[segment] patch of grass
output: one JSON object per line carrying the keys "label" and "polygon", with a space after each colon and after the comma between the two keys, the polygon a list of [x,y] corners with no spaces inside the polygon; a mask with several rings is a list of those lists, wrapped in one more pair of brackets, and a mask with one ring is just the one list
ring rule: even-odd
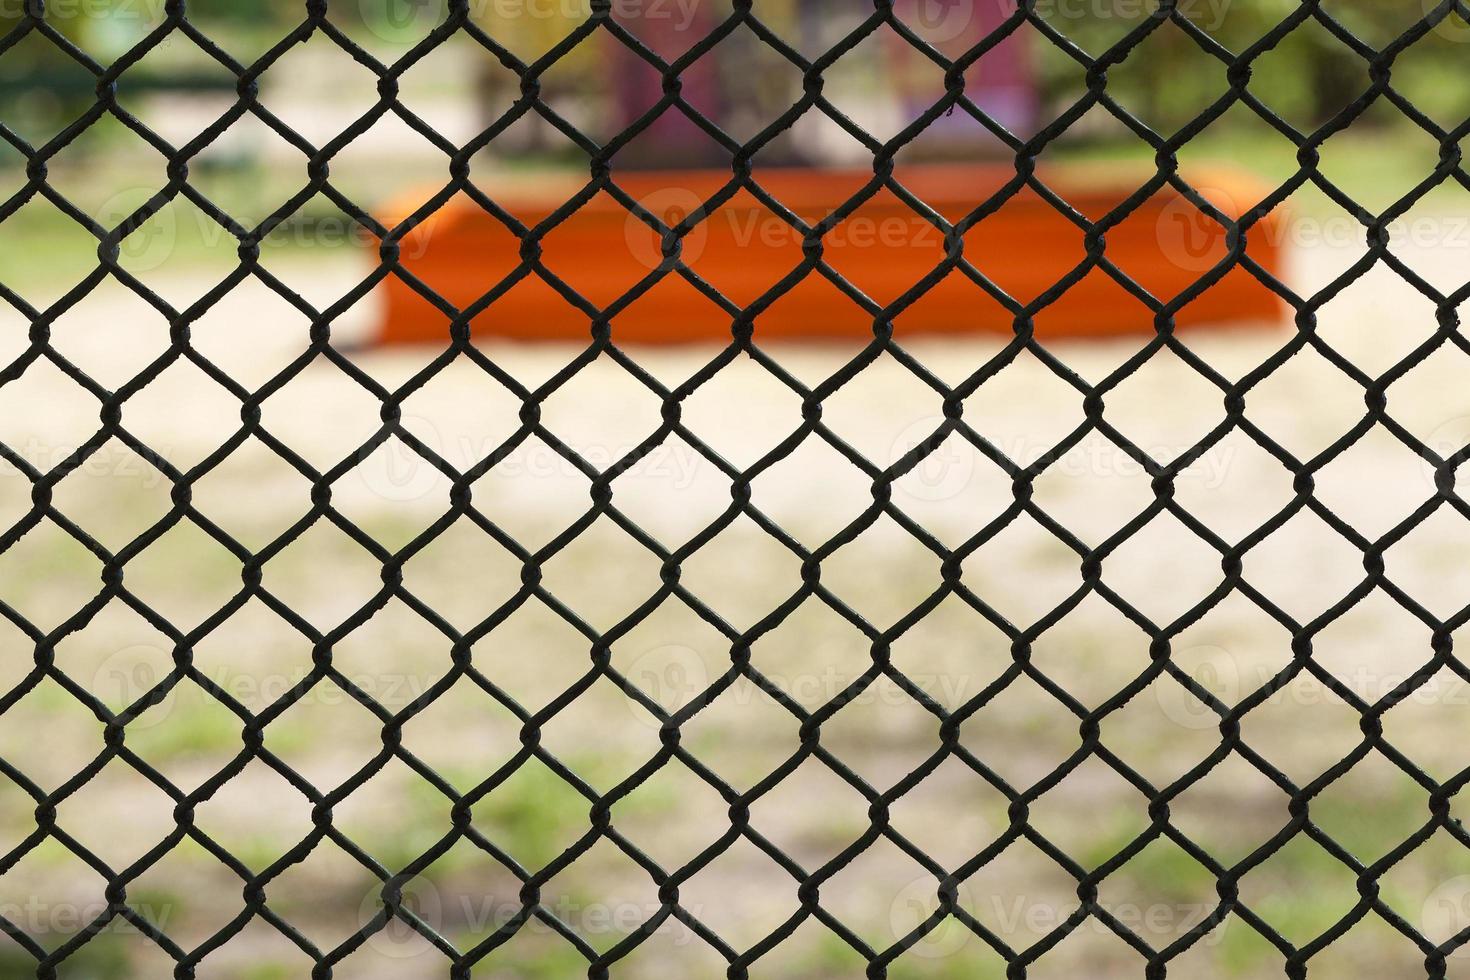
{"label": "patch of grass", "polygon": [[547,865],[590,828],[588,800],[540,761],[531,760],[524,765],[474,807],[474,822],[492,840],[529,868],[538,869]]}
{"label": "patch of grass", "polygon": [[244,967],[240,975],[242,980],[286,980],[296,975],[296,970],[284,964],[278,963],[263,962]]}
{"label": "patch of grass", "polygon": [[[1345,867],[1315,843],[1299,835],[1279,850],[1251,875],[1265,875],[1269,881],[1269,886],[1256,885],[1262,898],[1251,902],[1253,910],[1290,941],[1299,946],[1314,940],[1338,922],[1353,906],[1352,874]],[[1250,894],[1251,876],[1246,876],[1242,894]]]}
{"label": "patch of grass", "polygon": [[1232,916],[1225,921],[1207,941],[1215,941],[1216,945],[1213,949],[1212,961],[1229,977],[1260,977],[1280,974],[1282,958],[1280,952],[1250,926],[1238,917]]}
{"label": "patch of grass", "polygon": [[[1191,902],[1213,897],[1215,893],[1215,879],[1206,868],[1172,842],[1160,839],[1152,842],[1122,868],[1117,874],[1132,880],[1138,889],[1148,895],[1151,901],[1173,902]],[[1113,854],[1128,842],[1121,841]]]}
{"label": "patch of grass", "polygon": [[[1432,146],[1423,139],[1395,139],[1391,133],[1356,130],[1338,134],[1324,144],[1322,170],[1343,191],[1369,208],[1386,208],[1398,195],[1385,195],[1384,188],[1403,185],[1407,175],[1429,176],[1439,160]],[[1253,173],[1278,186],[1300,171],[1296,147],[1280,135],[1228,131],[1208,131],[1190,141],[1187,148],[1192,160],[1208,160]],[[1046,161],[1058,164],[1095,164],[1132,165],[1152,170],[1153,150],[1138,140],[1095,144],[1062,144],[1045,154]],[[1291,207],[1308,213],[1340,213],[1339,207],[1315,190],[1303,190],[1291,197]],[[1430,205],[1447,202],[1458,192],[1442,185],[1423,202]],[[1185,162],[1181,169],[1187,179],[1191,167]]]}
{"label": "patch of grass", "polygon": [[[0,242],[12,246],[4,249],[0,280],[13,287],[41,284],[47,287],[76,284],[98,267],[97,240],[86,228],[48,203],[33,201],[0,224]],[[180,198],[169,204],[122,241],[121,265],[146,279],[156,271],[225,273],[239,265],[239,240],[225,228]],[[322,199],[314,199],[276,229],[261,244],[261,255],[268,264],[313,262],[356,252],[366,233]],[[290,180],[262,165],[206,169],[202,184],[208,197],[245,227],[253,227],[304,182]],[[92,161],[80,166],[55,171],[68,191],[105,172],[108,178],[98,188],[129,189],[107,200],[91,201],[83,193],[74,203],[94,221],[113,228],[148,201],[161,182],[151,171],[130,172],[127,163]],[[0,174],[0,185],[15,184],[14,174]]]}
{"label": "patch of grass", "polygon": [[[120,944],[94,939],[64,961],[58,969],[58,974],[70,980],[131,980],[135,975],[127,954]],[[36,963],[24,951],[8,946],[0,951],[0,978],[19,978],[36,976]]]}
{"label": "patch of grass", "polygon": [[158,763],[193,757],[222,758],[239,751],[243,745],[241,739],[242,721],[204,691],[186,683],[173,696],[176,700],[166,720],[159,724],[127,732],[127,745],[146,759]]}
{"label": "patch of grass", "polygon": [[[534,955],[526,955],[525,947],[518,945],[519,937],[508,945],[504,953],[494,953],[471,975],[484,980],[562,980],[586,975],[588,962],[579,952],[558,937],[534,944]],[[456,936],[451,939],[460,950],[474,945],[474,937]]]}

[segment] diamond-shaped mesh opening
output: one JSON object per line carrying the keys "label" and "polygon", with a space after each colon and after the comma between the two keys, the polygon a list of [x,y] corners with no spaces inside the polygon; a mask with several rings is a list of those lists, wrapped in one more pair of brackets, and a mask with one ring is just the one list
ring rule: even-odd
{"label": "diamond-shaped mesh opening", "polygon": [[615,806],[613,814],[620,832],[627,840],[665,867],[679,867],[694,859],[723,835],[717,817],[727,812],[728,807],[714,789],[687,767],[669,763],[648,776]]}
{"label": "diamond-shaped mesh opening", "polygon": [[1309,671],[1297,672],[1289,669],[1268,679],[1257,692],[1271,692],[1265,700],[1246,714],[1241,723],[1244,741],[1252,745],[1267,741],[1285,740],[1280,747],[1276,746],[1264,753],[1274,767],[1299,784],[1309,783],[1340,763],[1341,758],[1359,751],[1362,741],[1359,717],[1351,702]]}
{"label": "diamond-shaped mesh opening", "polygon": [[[722,684],[717,696],[686,725],[689,752],[728,786],[747,791],[784,767],[791,765],[800,755],[799,724],[789,710],[748,679],[741,677],[728,684]],[[753,717],[761,718],[760,735],[737,748],[729,743],[730,732],[743,724],[739,719]]]}
{"label": "diamond-shaped mesh opening", "polygon": [[[124,426],[129,433],[151,447],[168,447],[155,450],[177,470],[195,467],[213,454],[219,444],[239,428],[239,402],[203,369],[193,362],[182,358],[173,358],[168,361],[156,362],[146,374],[148,382],[127,404],[124,415]],[[207,437],[202,439],[190,429],[176,408],[181,403],[188,404],[199,419],[207,421],[212,434],[219,433],[217,440]]]}
{"label": "diamond-shaped mesh opening", "polygon": [[802,588],[800,560],[782,543],[755,527],[751,519],[743,516],[732,522],[685,563],[681,582],[699,597],[702,604],[733,624],[746,625],[758,622],[791,600]]}
{"label": "diamond-shaped mesh opening", "polygon": [[[1427,794],[1405,773],[1380,755],[1374,754],[1359,763],[1312,803],[1313,820],[1360,860],[1367,862],[1377,860],[1416,836],[1430,820]],[[1361,809],[1347,802],[1361,797],[1365,793],[1369,793],[1386,804],[1368,819]],[[1410,857],[1410,865],[1420,865],[1431,857],[1430,853]]]}
{"label": "diamond-shaped mesh opening", "polygon": [[[1057,767],[1062,765],[1081,747],[1075,719],[1064,704],[1028,676],[1012,682],[986,700],[965,722],[961,730],[960,744],[981,764],[1008,783],[1023,788],[1032,786]],[[1009,752],[996,751],[999,747],[1024,743],[1020,751]],[[1024,726],[1024,732],[1017,732],[1017,726]]]}
{"label": "diamond-shaped mesh opening", "polygon": [[[1254,61],[1256,73],[1250,87],[1276,114],[1304,131],[1309,131],[1340,112],[1357,99],[1369,87],[1368,66],[1317,18],[1306,18],[1288,37],[1287,42]],[[1293,57],[1312,57],[1320,73],[1318,78],[1310,78],[1294,68]]]}
{"label": "diamond-shaped mesh opening", "polygon": [[53,838],[19,856],[7,878],[4,900],[18,919],[28,918],[21,910],[28,906],[39,911],[32,914],[28,932],[35,937],[34,943],[49,953],[71,940],[88,926],[109,920],[108,904],[104,894],[106,879],[71,848]]}
{"label": "diamond-shaped mesh opening", "polygon": [[334,824],[375,860],[392,870],[406,867],[441,841],[451,826],[451,800],[437,788],[412,771],[402,760],[392,759],[360,785],[334,811]]}
{"label": "diamond-shaped mesh opening", "polygon": [[886,789],[896,781],[893,777],[900,771],[907,772],[922,768],[938,747],[937,719],[921,706],[896,682],[886,677],[880,677],[864,685],[861,678],[835,692],[836,704],[843,705],[822,728],[832,730],[834,745],[841,745],[841,763],[862,779],[881,789]]}
{"label": "diamond-shaped mesh opening", "polygon": [[[125,762],[114,760],[93,776],[86,786],[68,798],[58,809],[57,821],[84,847],[110,867],[127,868],[151,850],[174,829],[171,799]],[[118,824],[105,828],[87,825],[86,813],[106,810],[126,816]]]}
{"label": "diamond-shaped mesh opening", "polygon": [[[325,146],[338,137],[345,122],[355,121],[376,103],[375,79],[371,70],[358,64],[349,53],[323,33],[314,33],[311,37],[293,47],[273,62],[263,78],[261,104],[283,124],[315,146]],[[298,102],[289,96],[310,92],[307,100]],[[313,114],[304,111],[306,106],[314,106],[319,110]]]}
{"label": "diamond-shaped mesh opening", "polygon": [[1150,451],[1133,448],[1126,436],[1115,442],[1098,431],[1089,433],[1055,460],[1033,483],[1035,503],[1047,514],[1083,540],[1093,544],[1101,543],[1143,513],[1154,500],[1145,461],[1150,457]]}
{"label": "diamond-shaped mesh opening", "polygon": [[130,748],[147,765],[182,787],[192,789],[213,774],[212,763],[229,758],[241,749],[243,721],[227,704],[191,679],[184,679],[170,687],[161,699],[138,715],[136,722],[127,727]]}
{"label": "diamond-shaped mesh opening", "polygon": [[[42,677],[11,691],[7,696],[8,710],[0,722],[0,745],[4,745],[6,757],[20,757],[20,751],[33,738],[50,736],[59,747],[58,751],[38,759],[29,759],[16,769],[33,785],[45,791],[53,790],[91,764],[103,752],[102,725],[88,709],[73,699],[63,687],[49,678]],[[26,832],[31,833],[35,827],[27,825]]]}
{"label": "diamond-shaped mesh opening", "polygon": [[[1401,143],[1396,149],[1399,159],[1394,167],[1354,176],[1351,157],[1359,144],[1344,131],[1322,145],[1320,170],[1324,176],[1335,183],[1341,181],[1359,206],[1373,210],[1384,209],[1416,200],[1423,191],[1420,185],[1436,182],[1429,180],[1439,157],[1439,141],[1423,129],[1413,127],[1404,129]],[[1401,109],[1387,100],[1377,100],[1365,110],[1358,125],[1364,135],[1393,126],[1402,118]]]}
{"label": "diamond-shaped mesh opening", "polygon": [[[1294,943],[1305,944],[1328,930],[1349,913],[1355,901],[1342,893],[1342,885],[1351,883],[1355,876],[1349,868],[1315,842],[1299,835],[1275,851],[1266,861],[1253,869],[1241,880],[1241,898],[1271,926]],[[1311,900],[1291,900],[1292,896],[1309,895],[1316,896]]]}
{"label": "diamond-shaped mesh opening", "polygon": [[[418,712],[403,728],[403,744],[412,755],[441,774],[441,778],[462,792],[473,789],[489,774],[511,761],[521,748],[518,738],[521,728],[514,715],[499,705],[498,701],[469,679],[462,678],[446,690],[440,691],[432,703]],[[434,737],[446,726],[461,732],[465,736],[454,741]]]}
{"label": "diamond-shaped mesh opening", "polygon": [[141,297],[112,280],[104,282],[67,310],[52,326],[53,345],[66,359],[103,385],[113,388],[122,386],[167,352],[169,342],[168,321]]}
{"label": "diamond-shaped mesh opening", "polygon": [[[99,119],[88,127],[54,157],[54,173],[48,175],[48,182],[92,219],[111,227],[167,184],[166,159],[138,135],[115,117],[108,115]],[[127,162],[127,168],[120,168],[117,180],[103,183],[90,179],[91,170],[103,159],[112,155]]]}
{"label": "diamond-shaped mesh opening", "polygon": [[129,563],[126,582],[130,593],[155,610],[161,610],[170,622],[192,628],[225,607],[241,590],[242,565],[239,558],[192,520],[165,522],[163,532],[150,534],[147,548]]}
{"label": "diamond-shaped mesh opening", "polygon": [[[307,157],[302,146],[289,140],[257,113],[237,113],[226,115],[209,132],[215,137],[190,160],[190,184],[247,229],[254,227],[297,195],[305,182]],[[260,163],[268,163],[263,175],[258,168]]]}
{"label": "diamond-shaped mesh opening", "polygon": [[23,522],[24,532],[12,545],[0,559],[0,582],[5,582],[8,605],[13,612],[9,618],[23,626],[50,631],[83,609],[102,589],[100,561],[92,549],[49,519],[36,522]]}
{"label": "diamond-shaped mesh opening", "polygon": [[0,247],[15,258],[0,277],[0,284],[23,301],[43,308],[55,302],[96,270],[98,240],[87,229],[49,202],[35,196],[17,195],[10,207],[17,207],[0,228]]}
{"label": "diamond-shaped mesh opening", "polygon": [[[1162,133],[1170,133],[1202,114],[1227,93],[1226,66],[1201,47],[1190,34],[1171,19],[1161,24],[1137,45],[1114,73],[1110,73],[1110,89],[1123,107],[1146,125]],[[1170,65],[1167,71],[1196,80],[1191,86],[1157,86],[1153,73],[1161,62]],[[1209,29],[1199,21],[1210,21],[1206,4],[1189,8],[1186,15],[1192,24]],[[1121,25],[1136,31],[1141,25],[1140,20],[1119,18]]]}
{"label": "diamond-shaped mesh opening", "polygon": [[[1384,718],[1385,738],[1419,767],[1441,779],[1453,779],[1456,762],[1444,749],[1443,743],[1436,734],[1456,720],[1463,720],[1466,689],[1463,664],[1452,664],[1423,678],[1415,677],[1413,691],[1399,702]],[[1386,696],[1409,679],[1400,680],[1389,675],[1394,684]]]}
{"label": "diamond-shaped mesh opening", "polygon": [[1394,67],[1394,87],[1420,110],[1443,126],[1453,119],[1463,119],[1470,106],[1465,105],[1462,93],[1455,92],[1435,83],[1436,76],[1442,77],[1440,66],[1442,53],[1463,42],[1451,36],[1445,22],[1441,22],[1441,29],[1431,31],[1396,59]]}
{"label": "diamond-shaped mesh opening", "polygon": [[1288,795],[1257,767],[1240,755],[1232,753],[1223,758],[1182,792],[1171,805],[1171,822],[1213,858],[1226,866],[1233,866],[1267,845],[1289,821]]}
{"label": "diamond-shaped mesh opening", "polygon": [[[309,480],[296,469],[253,436],[196,480],[191,489],[191,503],[205,517],[243,546],[259,551],[274,542],[311,509]],[[273,514],[265,515],[229,491],[241,479],[256,480],[271,487],[281,505]]]}
{"label": "diamond-shaped mesh opening", "polygon": [[[275,695],[278,708],[290,703],[281,714],[275,716],[266,731],[265,748],[314,786],[327,791],[338,787],[375,760],[382,748],[380,734],[382,726],[370,709],[359,702],[358,698],[372,693],[348,679],[340,684],[330,679],[320,680],[266,677],[264,686],[268,696]],[[349,747],[329,751],[316,743],[315,734],[328,726],[338,732]],[[274,681],[276,691],[268,687]]]}
{"label": "diamond-shaped mesh opening", "polygon": [[310,806],[298,790],[264,761],[258,759],[248,763],[239,773],[198,808],[198,826],[209,838],[216,841],[252,871],[257,872],[271,866],[311,832]]}

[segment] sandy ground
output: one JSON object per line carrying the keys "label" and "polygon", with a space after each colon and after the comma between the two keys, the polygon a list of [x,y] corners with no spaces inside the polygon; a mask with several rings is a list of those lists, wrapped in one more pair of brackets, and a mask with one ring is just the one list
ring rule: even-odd
{"label": "sandy ground", "polygon": [[[1079,719],[1150,668],[1147,635],[1094,593],[1036,640],[1030,662],[1074,699],[1070,706],[1024,676],[962,726],[962,744],[1018,791],[1066,763],[1077,768],[1031,805],[1030,826],[1091,869],[1149,830],[1146,798],[1101,757],[1077,758]],[[731,643],[704,619],[671,600],[630,631],[614,629],[659,589],[659,559],[605,517],[546,562],[544,587],[592,630],[615,630],[611,664],[665,709],[678,709],[729,671]],[[332,843],[291,868],[275,863],[312,830],[309,801],[258,758],[198,808],[197,825],[257,873],[270,867],[270,906],[327,949],[376,912],[375,875]],[[962,708],[1014,664],[1010,641],[975,609],[950,596],[893,644],[893,662],[945,710]],[[942,585],[939,559],[888,516],[822,562],[822,585],[879,629],[892,629]],[[248,710],[261,711],[311,671],[311,639],[254,599],[193,646],[193,666]],[[965,587],[1019,628],[1038,623],[1082,585],[1077,555],[1027,517],[980,546],[962,565]],[[1429,820],[1428,792],[1382,753],[1371,752],[1343,778],[1314,786],[1313,820],[1365,865],[1381,858]],[[748,629],[801,587],[800,561],[744,517],[683,563],[681,582],[736,632]],[[871,643],[830,605],[810,600],[752,646],[752,663],[800,705],[815,711],[871,668]],[[334,665],[391,711],[403,710],[451,673],[451,640],[398,598],[333,649]],[[1314,638],[1315,661],[1361,698],[1376,702],[1431,657],[1430,626],[1377,590]],[[1292,662],[1288,631],[1239,593],[1180,632],[1172,659],[1226,704],[1244,699]],[[1299,623],[1313,620],[1363,580],[1361,554],[1322,521],[1305,512],[1249,552],[1246,580]],[[1103,561],[1103,583],[1159,626],[1172,622],[1220,584],[1220,557],[1176,520],[1161,516]],[[821,867],[868,830],[867,805],[856,788],[813,757],[752,805],[752,825],[809,871]],[[1363,742],[1357,711],[1305,673],[1244,718],[1246,744],[1302,787]],[[1219,745],[1218,719],[1178,682],[1163,677],[1101,722],[1106,748],[1159,788],[1187,772]],[[659,752],[658,721],[603,678],[543,726],[541,746],[603,793]],[[405,564],[405,587],[461,632],[474,629],[520,589],[520,561],[463,519]],[[535,600],[474,642],[476,668],[532,712],[554,700],[591,669],[586,636]],[[600,358],[543,403],[544,426],[601,469],[658,428],[660,400],[612,359]],[[822,745],[881,792],[940,750],[937,719],[883,678],[822,726]],[[739,360],[686,401],[683,422],[735,466],[751,466],[800,425],[800,399],[752,360]],[[518,751],[521,721],[463,677],[404,729],[403,746],[465,793]],[[476,508],[529,549],[541,548],[588,510],[588,480],[539,439],[524,443],[474,487]],[[952,757],[893,805],[892,827],[953,869],[1010,829],[1005,794]],[[754,481],[753,503],[808,548],[818,548],[871,505],[870,481],[815,437]],[[823,403],[827,429],[876,465],[889,466],[942,422],[939,397],[887,356]],[[458,469],[477,463],[516,431],[519,399],[472,364],[460,360],[404,402],[405,426]],[[317,361],[263,403],[263,426],[315,467],[332,467],[377,430],[379,404],[333,365]],[[1153,501],[1148,479],[1126,454],[1094,434],[1036,481],[1035,502],[1089,546],[1101,543]],[[450,830],[448,798],[397,759],[334,809],[334,825],[389,871],[407,866]],[[692,447],[672,440],[614,483],[614,506],[670,548],[688,541],[729,506],[729,479]],[[1238,753],[1171,803],[1171,823],[1228,866],[1288,825],[1287,795]],[[1224,419],[1221,394],[1176,356],[1162,354],[1105,398],[1107,420],[1159,459],[1173,458]],[[685,725],[683,745],[726,783],[745,791],[800,750],[796,719],[744,680]],[[1247,416],[1301,459],[1319,453],[1363,418],[1363,390],[1317,355],[1305,352],[1248,394]],[[311,509],[307,480],[253,439],[195,485],[193,503],[249,549],[265,547]],[[318,631],[331,631],[379,590],[381,564],[324,522],[266,563],[264,585]],[[1292,502],[1290,474],[1241,432],[1232,432],[1179,477],[1176,499],[1230,543]],[[1011,458],[1030,463],[1082,420],[1082,396],[1029,354],[988,381],[966,404],[965,420]],[[124,406],[123,425],[180,470],[197,465],[239,427],[240,404],[195,367],[178,362]],[[963,886],[960,902],[1011,947],[1026,949],[1076,908],[1076,880],[1034,845],[1020,840]],[[1241,899],[1290,940],[1305,945],[1352,911],[1356,873],[1316,844],[1300,839],[1243,877]],[[389,548],[401,548],[448,509],[449,481],[395,441],[333,484],[332,506]],[[1316,496],[1372,540],[1433,496],[1433,472],[1381,427],[1316,476]],[[953,438],[895,487],[894,504],[948,547],[963,543],[1011,504],[1010,478],[973,448]],[[934,876],[884,839],[822,885],[822,904],[875,950],[887,949],[935,907]],[[682,886],[680,902],[740,951],[755,945],[797,910],[793,878],[745,839]],[[175,827],[168,798],[120,759],[59,805],[59,824],[115,871],[129,866]],[[670,872],[729,830],[728,806],[706,780],[674,761],[614,807],[615,827]],[[270,724],[265,747],[322,791],[346,781],[381,750],[380,723],[328,682]],[[1433,306],[1381,265],[1321,310],[1321,335],[1370,374],[1384,373],[1431,333]],[[57,665],[114,710],[139,698],[171,671],[174,644],[116,601],[58,647]],[[588,831],[587,800],[536,761],[477,803],[474,825],[532,872]],[[1175,844],[1157,842],[1105,881],[1101,904],[1159,948],[1190,927],[1217,902],[1212,876]],[[200,532],[179,527],[128,563],[126,588],[185,630],[206,620],[240,590],[239,562]],[[542,888],[542,902],[602,950],[660,908],[655,887],[624,850],[603,839]],[[189,793],[240,753],[239,720],[193,683],[129,725],[126,745]],[[0,756],[50,793],[105,750],[98,721],[49,679],[0,715]],[[111,548],[120,548],[169,512],[168,481],[116,441],[56,488],[55,505]],[[259,386],[301,352],[306,320],[259,284],[245,284],[193,327],[193,346],[245,385]],[[411,904],[450,941],[468,949],[521,907],[516,874],[462,840],[410,886]],[[166,325],[141,302],[109,285],[56,322],[54,346],[104,385],[121,385],[169,348]],[[51,840],[0,877],[0,910],[54,948],[103,907],[103,877]],[[97,593],[99,561],[47,522],[0,557],[0,596],[41,629],[53,629]],[[0,439],[44,471],[96,431],[98,405],[56,369],[40,362],[0,391]],[[187,843],[129,883],[129,896],[187,948],[239,913],[240,877]],[[1469,926],[1470,855],[1442,831],[1384,877],[1383,902],[1437,940]],[[1444,507],[1384,555],[1391,581],[1441,619],[1470,604],[1469,523]],[[1446,669],[1384,719],[1387,740],[1440,781],[1462,771],[1470,687]],[[1462,353],[1446,347],[1388,390],[1391,416],[1440,453],[1470,442],[1470,395]],[[1313,962],[1312,976],[1412,976],[1424,955],[1372,913]],[[1177,976],[1281,977],[1283,956],[1234,916],[1170,968]],[[311,962],[260,919],[202,963],[199,977],[306,977]],[[980,938],[946,925],[891,967],[890,977],[1002,977],[1002,962]],[[1142,976],[1142,958],[1093,920],[1031,968],[1030,976]],[[784,978],[860,977],[865,962],[811,920],[752,972]],[[336,977],[444,977],[446,960],[396,925],[340,966]],[[723,977],[723,960],[672,920],[614,973]],[[582,958],[540,926],[485,958],[476,977],[577,976]],[[169,961],[140,936],[114,925],[77,957],[71,977],[167,976]],[[1242,377],[1290,338],[1283,328],[1190,333],[1187,344],[1228,378]],[[999,350],[996,340],[914,340],[906,348],[947,384],[959,383]],[[577,350],[487,343],[489,357],[528,387],[553,376]],[[1291,282],[1303,293],[1322,288],[1362,254],[1349,244],[1297,248]],[[1138,349],[1131,341],[1052,346],[1081,377],[1097,383]],[[1465,251],[1433,240],[1395,251],[1441,287],[1464,279]],[[770,353],[808,386],[833,374],[853,349],[776,347]],[[664,385],[678,385],[718,352],[696,347],[633,352]],[[325,262],[286,275],[314,303],[334,300],[362,270]],[[355,365],[389,388],[407,381],[433,353],[355,353]],[[0,784],[0,847],[34,830],[30,795]],[[26,679],[33,645],[6,625],[0,689]],[[0,475],[6,524],[30,510],[30,483],[10,468]],[[210,284],[194,277],[156,283],[176,303],[200,295]],[[25,322],[0,317],[5,360],[24,349]],[[343,339],[371,328],[367,303],[336,324]],[[20,976],[25,957],[0,948],[0,974]]]}

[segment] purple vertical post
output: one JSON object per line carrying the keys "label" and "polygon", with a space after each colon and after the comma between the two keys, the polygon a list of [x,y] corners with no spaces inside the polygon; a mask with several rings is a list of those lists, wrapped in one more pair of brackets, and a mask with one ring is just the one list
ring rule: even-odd
{"label": "purple vertical post", "polygon": [[[966,95],[1001,125],[1026,137],[1034,130],[1038,110],[1037,86],[1022,27],[988,50],[966,73]],[[1015,0],[896,0],[894,8],[897,16],[949,58],[958,58],[1000,29],[1016,9]],[[900,84],[902,107],[911,117],[931,107],[943,94],[932,80],[933,69],[919,52],[902,39],[896,39],[894,72],[905,81]],[[937,119],[925,133],[925,141],[932,146],[962,142],[971,148],[990,141],[979,134],[978,123],[961,111]],[[928,84],[915,84],[903,67],[919,60],[926,62]]]}
{"label": "purple vertical post", "polygon": [[[670,106],[615,159],[620,166],[639,168],[716,166],[729,163],[725,151],[678,108]],[[714,27],[714,15],[710,4],[641,3],[613,6],[618,22],[669,63],[682,56]],[[616,57],[610,60],[621,128],[628,126],[663,98],[662,78],[654,68],[620,43]],[[706,55],[679,73],[684,98],[718,125],[725,110],[717,50]]]}

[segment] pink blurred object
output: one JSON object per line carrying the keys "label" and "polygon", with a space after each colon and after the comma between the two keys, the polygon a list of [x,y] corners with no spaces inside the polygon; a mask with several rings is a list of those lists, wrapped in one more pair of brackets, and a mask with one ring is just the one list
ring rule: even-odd
{"label": "pink blurred object", "polygon": [[[1038,110],[1037,86],[1022,27],[985,52],[966,72],[967,96],[1002,126],[1026,136],[1033,132]],[[942,70],[896,31],[883,28],[880,60],[871,49],[847,57],[872,59],[880,96],[827,93],[841,102],[864,97],[894,113],[903,127],[944,97]],[[917,35],[951,59],[959,58],[1002,27],[1015,10],[1015,0],[895,0],[894,14]],[[716,124],[724,126],[733,108],[756,109],[761,119],[775,119],[789,104],[755,106],[750,94],[733,97],[725,85],[745,82],[762,68],[744,60],[750,53],[739,30],[679,73],[683,97]],[[616,158],[619,165],[639,169],[724,167],[729,155],[681,110],[670,106]],[[709,3],[637,4],[619,23],[665,60],[672,63],[719,26],[719,19]],[[762,0],[757,13],[801,36],[790,40],[810,57],[837,42],[861,17],[831,0]],[[999,141],[966,112],[957,109],[931,122],[907,154],[910,160],[968,158],[996,149]],[[663,98],[663,81],[655,68],[620,43],[609,64],[619,129],[632,124]],[[768,163],[823,163],[800,146],[791,160],[791,149],[768,148],[761,158]]]}
{"label": "pink blurred object", "polygon": [[[727,162],[727,154],[679,108],[671,106],[661,113],[627,151],[618,153],[618,163],[642,168],[712,166]],[[662,5],[642,4],[632,8],[643,15],[629,18],[622,24],[667,63],[679,59],[717,25],[710,4],[698,3],[683,5],[670,2]],[[651,65],[624,45],[618,44],[619,56],[612,60],[621,128],[631,124],[664,98],[662,77]],[[725,111],[718,50],[705,55],[680,72],[681,96],[717,122]]]}
{"label": "pink blurred object", "polygon": [[[1024,137],[1033,133],[1039,106],[1034,70],[1025,41],[1025,24],[985,52],[966,72],[966,95],[995,121]],[[1016,8],[1014,0],[895,0],[894,15],[948,58],[957,59],[1003,27]],[[902,105],[908,119],[917,116],[937,102],[933,79],[938,67],[904,39],[894,33],[892,57],[901,86]],[[953,143],[971,147],[977,143],[992,144],[992,138],[981,134],[981,125],[962,110],[958,109],[934,121],[922,136],[930,144]],[[926,82],[920,86],[909,84],[920,71]]]}

